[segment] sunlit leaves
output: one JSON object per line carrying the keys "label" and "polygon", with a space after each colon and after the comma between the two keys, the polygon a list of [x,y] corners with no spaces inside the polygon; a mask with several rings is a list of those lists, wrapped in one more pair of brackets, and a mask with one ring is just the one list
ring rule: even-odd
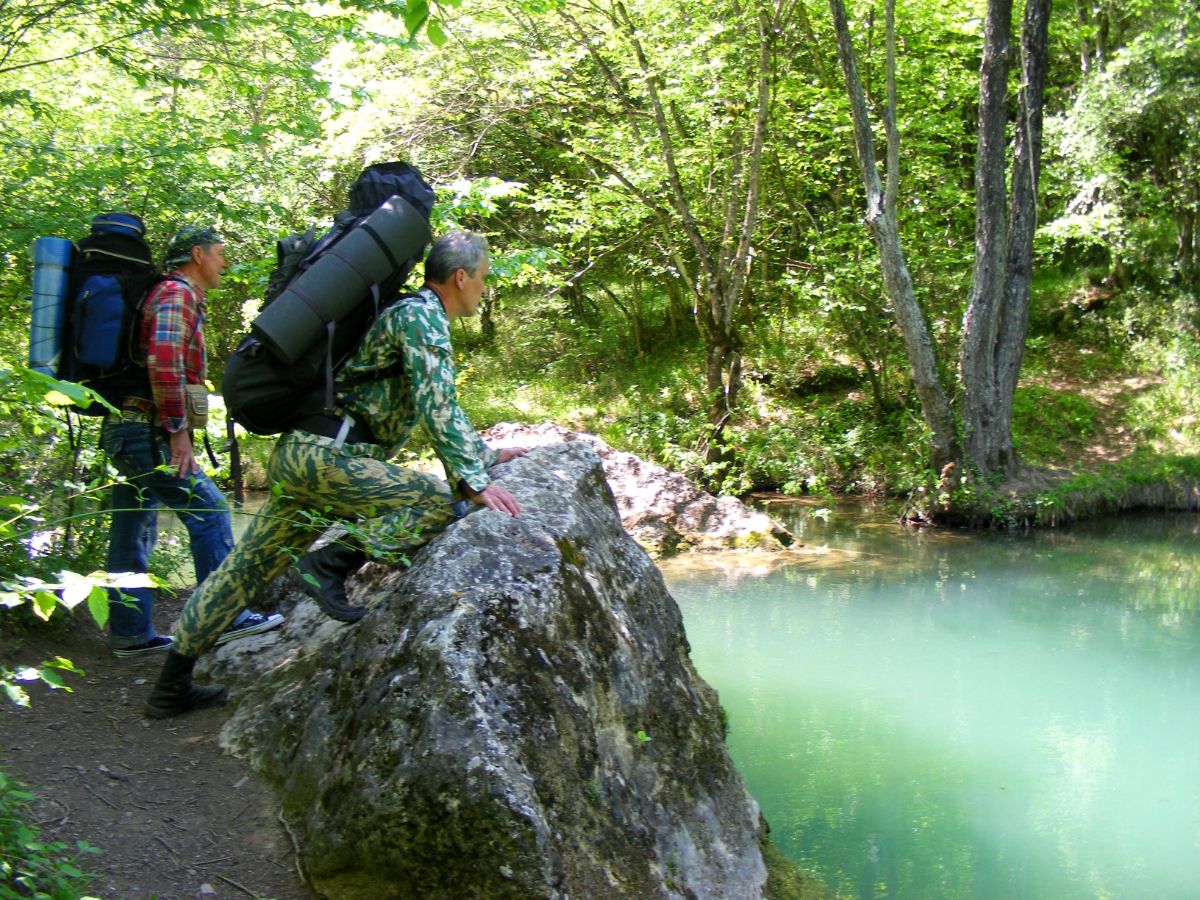
{"label": "sunlit leaves", "polygon": [[404,21],[410,35],[416,35],[425,23],[429,16],[429,7],[426,0],[409,0],[404,15]]}
{"label": "sunlit leaves", "polygon": [[1162,257],[1172,252],[1171,244],[1161,240],[1162,228],[1153,227],[1155,209],[1174,214],[1186,233],[1186,219],[1198,215],[1192,188],[1200,162],[1200,14],[1185,5],[1177,7],[1114,53],[1105,67],[1093,70],[1084,80],[1070,109],[1048,121],[1046,131],[1051,163],[1049,185],[1062,195],[1063,214],[1045,229],[1051,247],[1057,251],[1095,246],[1106,250],[1115,265],[1139,266],[1152,277],[1170,269]]}
{"label": "sunlit leaves", "polygon": [[71,693],[72,689],[62,677],[62,672],[80,676],[86,674],[66,658],[60,656],[44,662],[39,666],[23,666],[14,671],[0,666],[0,690],[13,705],[25,707],[29,705],[29,695],[18,682],[26,683],[40,681],[52,689],[60,689]]}
{"label": "sunlit leaves", "polygon": [[436,47],[442,47],[448,39],[448,37],[439,20],[435,19],[430,19],[426,29],[426,33],[431,43]]}

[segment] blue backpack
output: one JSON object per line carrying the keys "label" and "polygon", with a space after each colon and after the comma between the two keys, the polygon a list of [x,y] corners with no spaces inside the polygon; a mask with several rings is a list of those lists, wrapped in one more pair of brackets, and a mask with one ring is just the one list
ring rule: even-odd
{"label": "blue backpack", "polygon": [[[84,384],[116,407],[126,396],[150,397],[149,381],[138,346],[142,309],[148,293],[162,278],[144,238],[145,228],[140,217],[116,211],[93,217],[89,234],[77,242],[71,252],[60,239],[42,239],[42,254],[36,241],[30,367],[64,380]],[[85,415],[104,415],[106,408],[95,402],[86,408],[74,407]],[[62,266],[67,255],[70,259],[65,278],[57,276],[54,266]]]}

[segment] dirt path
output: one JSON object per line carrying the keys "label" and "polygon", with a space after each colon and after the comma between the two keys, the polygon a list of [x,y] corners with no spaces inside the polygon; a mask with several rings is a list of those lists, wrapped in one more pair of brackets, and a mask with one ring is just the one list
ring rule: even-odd
{"label": "dirt path", "polygon": [[[33,639],[14,651],[0,646],[0,656],[9,662],[34,663],[56,655],[66,656],[87,674],[68,678],[74,693],[32,688],[30,708],[0,707],[0,767],[36,791],[35,818],[44,839],[69,843],[83,839],[101,849],[103,855],[87,858],[86,869],[98,875],[88,890],[96,897],[177,900],[262,897],[278,900],[307,900],[313,896],[297,874],[291,839],[278,819],[272,795],[245,764],[224,754],[215,743],[226,712],[212,709],[159,723],[144,718],[140,709],[164,656],[120,660],[112,657],[99,630],[82,611],[66,635]],[[183,601],[158,603],[155,626],[166,634]]]}

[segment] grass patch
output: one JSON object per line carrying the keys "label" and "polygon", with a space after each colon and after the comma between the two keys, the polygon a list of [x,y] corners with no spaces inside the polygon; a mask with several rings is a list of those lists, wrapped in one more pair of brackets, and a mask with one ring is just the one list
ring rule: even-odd
{"label": "grass patch", "polygon": [[1097,432],[1098,418],[1097,404],[1077,394],[1040,385],[1021,386],[1015,392],[1013,404],[1013,441],[1021,458],[1032,465],[1045,465],[1059,463],[1067,459]]}
{"label": "grass patch", "polygon": [[1168,341],[1142,341],[1134,350],[1144,369],[1158,373],[1163,381],[1155,390],[1141,393],[1131,401],[1128,417],[1140,434],[1164,451],[1188,454],[1200,451],[1200,340],[1189,331],[1174,334]]}

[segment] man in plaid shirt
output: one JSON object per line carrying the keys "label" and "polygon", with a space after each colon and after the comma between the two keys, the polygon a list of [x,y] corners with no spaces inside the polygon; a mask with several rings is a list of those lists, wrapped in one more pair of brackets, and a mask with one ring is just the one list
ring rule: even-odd
{"label": "man in plaid shirt", "polygon": [[[202,582],[233,549],[230,513],[224,496],[196,461],[192,430],[203,428],[207,410],[205,334],[206,292],[218,287],[226,264],[223,241],[214,227],[184,226],[170,242],[164,266],[170,275],[153,288],[145,300],[139,343],[145,355],[147,382],[122,400],[119,413],[107,415],[101,431],[101,446],[122,478],[113,486],[108,571],[145,573],[157,535],[157,508],[164,505],[174,510],[187,529],[197,582]],[[171,649],[171,637],[157,635],[151,621],[153,589],[127,588],[110,592],[110,647],[119,658]],[[283,617],[242,610],[220,637],[219,642],[265,631],[282,625]]]}

